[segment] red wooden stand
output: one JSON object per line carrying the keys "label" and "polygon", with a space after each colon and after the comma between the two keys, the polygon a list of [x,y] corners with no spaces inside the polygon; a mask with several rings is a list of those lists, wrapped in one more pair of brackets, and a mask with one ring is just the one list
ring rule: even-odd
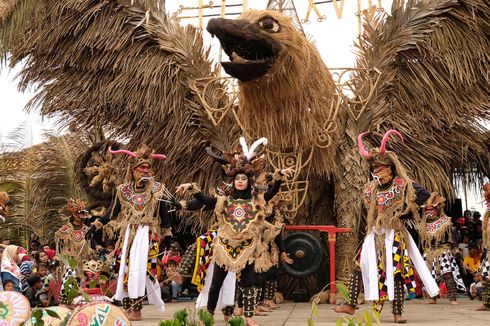
{"label": "red wooden stand", "polygon": [[328,234],[329,245],[330,265],[330,303],[335,305],[335,299],[336,287],[335,282],[336,278],[335,253],[336,233],[347,233],[353,230],[350,228],[338,228],[333,225],[291,225],[286,227],[287,230],[304,231],[314,231],[327,232]]}

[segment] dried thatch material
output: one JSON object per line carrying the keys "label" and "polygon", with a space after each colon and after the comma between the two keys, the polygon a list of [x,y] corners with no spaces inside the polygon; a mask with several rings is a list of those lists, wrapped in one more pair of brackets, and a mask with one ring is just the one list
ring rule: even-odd
{"label": "dried thatch material", "polygon": [[21,41],[25,27],[29,20],[34,19],[34,15],[40,11],[38,5],[41,0],[2,0],[0,3],[0,66],[5,63],[9,52],[17,43]]}
{"label": "dried thatch material", "polygon": [[[38,106],[42,114],[48,116],[58,115],[62,124],[73,124],[92,131],[102,126],[110,138],[130,139],[129,149],[137,148],[143,142],[169,157],[164,164],[160,163],[154,169],[170,189],[181,182],[197,182],[206,189],[212,184],[216,184],[217,167],[205,153],[204,149],[209,142],[215,149],[224,150],[237,141],[238,133],[234,123],[224,122],[220,128],[214,128],[196,95],[196,88],[201,88],[204,82],[197,79],[216,75],[207,54],[209,50],[204,47],[200,30],[191,26],[182,27],[175,21],[168,19],[158,6],[159,1],[109,1],[45,0],[36,19],[32,21],[24,35],[24,40],[13,49],[12,66],[25,59],[25,68],[21,73],[21,89],[38,83],[44,87],[29,104],[29,109]],[[226,92],[214,85],[209,94],[222,95],[206,100],[217,108],[228,100]]]}
{"label": "dried thatch material", "polygon": [[[0,188],[7,188],[13,204],[8,221],[13,223],[15,227],[28,230],[45,243],[53,240],[54,232],[63,224],[62,217],[59,211],[71,197],[76,198],[82,195],[76,183],[74,166],[78,155],[88,147],[85,138],[80,134],[70,134],[60,137],[49,135],[46,142],[15,152],[10,152],[0,156]],[[22,131],[16,133],[20,135]]]}
{"label": "dried thatch material", "polygon": [[0,2],[0,22],[2,22],[6,19],[5,18],[9,16],[14,9],[18,1],[16,0],[2,0],[2,2]]}
{"label": "dried thatch material", "polygon": [[[368,179],[367,171],[355,152],[355,138],[360,132],[369,130],[381,133],[394,127],[405,136],[405,141],[390,144],[413,178],[431,191],[439,191],[449,198],[453,196],[452,173],[460,174],[467,178],[474,176],[468,172],[477,172],[474,182],[478,183],[481,174],[490,174],[488,136],[485,136],[482,121],[490,119],[490,0],[442,0],[406,1],[398,0],[394,2],[391,15],[380,14],[366,22],[364,32],[357,46],[359,51],[357,67],[367,69],[356,72],[352,80],[356,100],[369,100],[359,119],[348,121],[342,135],[339,155],[341,162],[335,176],[336,184],[336,206],[339,225],[359,230],[360,220],[359,194],[363,185]],[[342,261],[353,259],[354,252],[346,252],[348,257],[338,257]],[[379,81],[373,90],[370,86],[379,73]],[[360,107],[353,105],[351,110],[361,112]],[[368,97],[372,90],[374,96]]]}
{"label": "dried thatch material", "polygon": [[[384,131],[392,127],[400,131],[407,141],[392,143],[401,161],[411,169],[413,179],[432,190],[436,190],[448,196],[452,196],[451,172],[465,173],[477,168],[488,173],[490,169],[482,121],[490,119],[490,0],[468,0],[462,1],[450,0],[422,1],[410,0],[406,2],[398,0],[394,2],[391,16],[380,15],[367,22],[358,47],[360,53],[357,63],[358,68],[377,68],[381,73],[380,81],[366,111],[359,120],[366,130]],[[368,89],[361,89],[373,76],[373,71],[360,71],[355,75],[356,95],[360,98],[367,98]]]}

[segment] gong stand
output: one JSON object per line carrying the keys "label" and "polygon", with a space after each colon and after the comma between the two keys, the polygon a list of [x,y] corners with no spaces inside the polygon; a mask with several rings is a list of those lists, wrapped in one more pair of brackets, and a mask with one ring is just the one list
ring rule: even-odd
{"label": "gong stand", "polygon": [[348,233],[353,230],[350,228],[339,228],[333,225],[290,225],[285,227],[287,230],[302,231],[317,231],[324,232],[328,233],[329,247],[329,253],[330,275],[330,304],[335,304],[335,299],[336,287],[335,283],[336,279],[335,254],[336,233]]}

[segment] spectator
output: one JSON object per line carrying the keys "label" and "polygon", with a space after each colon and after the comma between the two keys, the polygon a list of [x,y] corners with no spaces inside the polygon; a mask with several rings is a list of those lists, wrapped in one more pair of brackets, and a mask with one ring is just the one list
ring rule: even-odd
{"label": "spectator", "polygon": [[49,259],[47,254],[45,251],[41,250],[34,253],[32,257],[33,257],[33,261],[35,264],[37,266],[42,263],[47,264],[49,263]]}
{"label": "spectator", "polygon": [[166,272],[167,276],[166,281],[168,282],[171,295],[172,299],[171,302],[177,302],[177,300],[180,294],[182,288],[183,278],[177,271],[177,263],[175,260],[171,259],[167,262],[166,268]]}
{"label": "spectator", "polygon": [[474,227],[474,231],[471,235],[472,241],[474,242],[481,243],[482,237],[482,221],[480,220],[476,220],[475,223]]}
{"label": "spectator", "polygon": [[6,291],[15,291],[14,283],[10,280],[7,280],[3,282],[3,290]]}
{"label": "spectator", "polygon": [[41,245],[39,241],[37,240],[32,240],[30,244],[29,248],[31,252],[40,250]]}
{"label": "spectator", "polygon": [[52,298],[51,294],[49,290],[49,282],[53,279],[53,275],[49,273],[48,266],[44,263],[40,263],[37,267],[37,276],[39,276],[43,285],[42,289],[39,292],[39,299],[40,301],[44,307],[48,307]]}
{"label": "spectator", "polygon": [[464,225],[468,227],[469,227],[472,222],[472,216],[471,211],[467,210],[464,211],[464,215],[463,217],[465,221]]}
{"label": "spectator", "polygon": [[473,220],[472,218],[473,223],[478,223],[476,222],[481,221],[481,216],[480,212],[476,211],[473,214]]}
{"label": "spectator", "polygon": [[33,261],[30,260],[29,256],[26,255],[28,254],[19,254],[19,255],[21,262],[20,266],[21,278],[21,291],[23,291],[28,287],[27,278],[33,274],[34,273],[35,273],[34,269],[35,265]]}
{"label": "spectator", "polygon": [[177,265],[179,265],[182,259],[180,255],[180,244],[177,242],[173,242],[175,243],[172,243],[169,249],[166,253],[162,259],[162,263],[165,267],[170,259],[175,261]]}
{"label": "spectator", "polygon": [[39,298],[38,291],[42,289],[43,285],[43,284],[40,277],[36,275],[27,278],[28,287],[24,292],[24,296],[29,300],[31,307],[35,308],[36,307],[41,306],[41,301],[40,303]]}
{"label": "spectator", "polygon": [[0,246],[0,255],[2,254],[4,249],[5,249],[6,246],[10,245],[10,240],[8,238],[4,238],[3,240],[2,238],[2,242]]}
{"label": "spectator", "polygon": [[105,248],[108,254],[112,253],[115,249],[115,243],[112,241],[107,241],[106,244]]}
{"label": "spectator", "polygon": [[459,243],[458,248],[462,255],[463,259],[464,259],[468,256],[469,252],[468,250],[468,246],[470,242],[470,238],[468,233],[464,233],[463,231],[462,236],[462,243]]}
{"label": "spectator", "polygon": [[480,266],[480,256],[479,249],[477,245],[478,244],[471,242],[468,246],[469,255],[465,257],[464,262],[464,263],[471,274],[474,275],[478,270]]}
{"label": "spectator", "polygon": [[474,276],[474,284],[473,282],[470,286],[470,296],[471,300],[472,300],[477,297],[481,297],[483,289],[483,282],[484,280],[483,275],[475,273]]}
{"label": "spectator", "polygon": [[14,285],[14,290],[21,293],[21,283],[22,277],[19,265],[21,264],[22,257],[19,257],[19,247],[14,245],[8,245],[5,249],[2,254],[1,265],[1,278],[4,282],[10,280]]}

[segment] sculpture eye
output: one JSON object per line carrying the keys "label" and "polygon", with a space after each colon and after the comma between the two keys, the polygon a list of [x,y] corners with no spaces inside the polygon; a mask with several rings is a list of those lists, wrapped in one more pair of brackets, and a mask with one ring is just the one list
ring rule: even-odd
{"label": "sculpture eye", "polygon": [[270,17],[267,16],[258,21],[258,26],[262,29],[268,32],[276,33],[280,31],[280,26],[275,20]]}

